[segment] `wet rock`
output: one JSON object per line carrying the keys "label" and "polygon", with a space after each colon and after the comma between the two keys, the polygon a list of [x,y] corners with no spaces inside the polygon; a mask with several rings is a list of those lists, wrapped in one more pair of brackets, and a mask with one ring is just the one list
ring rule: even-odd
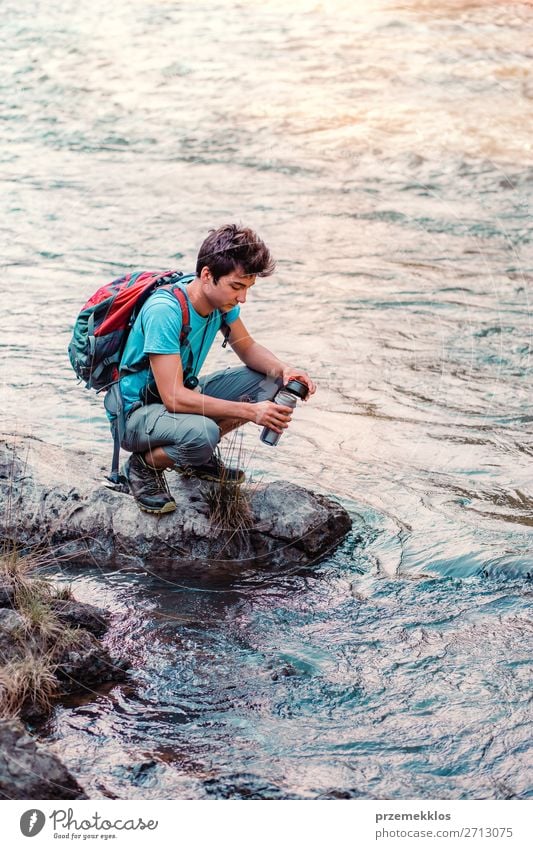
{"label": "wet rock", "polygon": [[7,799],[87,799],[86,794],[58,758],[32,739],[17,720],[1,720],[0,725],[0,734],[2,741],[0,752],[0,795]]}
{"label": "wet rock", "polygon": [[[108,614],[99,608],[73,600],[49,599],[45,591],[43,598],[42,623],[33,624],[18,611],[12,608],[0,608],[0,682],[0,706],[8,712],[3,715],[11,716],[14,709],[25,722],[39,722],[48,716],[57,697],[82,690],[92,689],[108,682],[123,680],[130,665],[127,660],[113,657],[93,633],[101,634],[107,627]],[[15,668],[17,670],[16,685],[11,688]],[[67,627],[61,631],[61,622]],[[57,619],[49,619],[50,613]]]}
{"label": "wet rock", "polygon": [[271,800],[278,799],[289,800],[299,798],[291,794],[287,793],[285,789],[273,784],[259,776],[245,773],[218,777],[204,781],[203,786],[208,797],[215,799],[228,799]]}
{"label": "wet rock", "polygon": [[211,484],[169,473],[167,477],[177,505],[176,512],[158,517],[141,512],[130,495],[110,490],[103,485],[107,459],[50,445],[30,436],[3,434],[0,438],[0,507],[6,514],[4,533],[24,546],[46,543],[53,555],[82,564],[152,570],[157,574],[194,576],[240,574],[249,569],[281,570],[308,565],[325,555],[344,538],[352,524],[345,509],[336,501],[284,481],[254,485],[248,492],[250,523],[247,529],[224,528],[211,521],[207,502]]}
{"label": "wet rock", "polygon": [[110,681],[119,681],[125,678],[129,664],[127,660],[112,657],[105,647],[90,633],[80,630],[71,646],[65,650],[59,660],[55,673],[61,683],[63,691],[66,693],[97,686]]}
{"label": "wet rock", "polygon": [[345,800],[359,798],[367,798],[364,791],[361,791],[354,788],[340,789],[333,788],[327,791],[323,791],[315,798],[323,800]]}
{"label": "wet rock", "polygon": [[150,787],[155,785],[157,781],[157,774],[158,766],[157,762],[153,760],[145,761],[133,765],[130,770],[130,779],[135,786],[146,787]]}
{"label": "wet rock", "polygon": [[102,636],[108,628],[110,615],[103,609],[90,604],[77,601],[73,599],[52,599],[49,604],[52,611],[61,622],[72,628],[83,629],[89,631],[96,636]]}

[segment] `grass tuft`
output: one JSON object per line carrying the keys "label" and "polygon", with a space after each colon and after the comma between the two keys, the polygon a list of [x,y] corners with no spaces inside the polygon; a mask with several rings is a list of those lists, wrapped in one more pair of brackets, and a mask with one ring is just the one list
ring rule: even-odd
{"label": "grass tuft", "polygon": [[0,520],[3,526],[0,530],[0,583],[8,590],[7,597],[12,600],[12,606],[22,617],[24,625],[8,634],[2,634],[2,639],[8,640],[8,659],[0,660],[0,718],[13,718],[33,713],[46,714],[50,711],[54,700],[61,692],[61,685],[55,673],[65,651],[83,642],[84,632],[63,624],[53,609],[53,601],[73,599],[70,586],[55,587],[51,580],[42,576],[40,572],[63,558],[44,542],[22,548],[16,541],[16,515],[15,482],[24,478],[27,459],[20,466],[16,457],[16,447],[14,443],[6,466],[8,487],[4,513]]}
{"label": "grass tuft", "polygon": [[53,700],[60,692],[60,685],[55,675],[55,670],[64,651],[80,642],[81,636],[77,630],[64,625],[52,609],[51,602],[59,598],[64,600],[72,597],[70,587],[55,588],[49,580],[34,574],[49,561],[45,552],[38,550],[23,552],[12,541],[4,541],[0,556],[0,580],[13,589],[13,607],[24,619],[25,625],[21,632],[13,635],[20,656],[0,665],[0,718],[15,718],[28,709],[40,713],[49,713]]}
{"label": "grass tuft", "polygon": [[[204,497],[209,507],[210,519],[216,530],[230,532],[237,534],[247,530],[253,525],[253,519],[250,503],[250,484],[246,482],[236,483],[224,475],[220,481],[211,483],[206,490]],[[224,443],[224,450],[217,449],[218,455],[227,469],[232,467],[246,470],[247,462],[246,454],[243,447],[243,435],[241,431],[234,430]]]}
{"label": "grass tuft", "polygon": [[[204,498],[209,507],[210,519],[213,526],[214,536],[218,542],[217,557],[246,557],[249,544],[249,535],[255,524],[255,518],[251,508],[252,497],[260,483],[252,480],[247,472],[247,479],[242,484],[237,484],[223,477],[220,482],[210,484],[204,492]],[[251,457],[244,451],[242,430],[235,430],[224,440],[219,456],[226,467],[235,467],[247,471]]]}
{"label": "grass tuft", "polygon": [[48,713],[52,707],[53,699],[59,694],[60,686],[58,681],[54,674],[54,666],[50,659],[40,654],[29,652],[21,659],[14,660],[0,666],[0,718],[5,719],[18,717],[24,709],[30,706],[42,713]]}

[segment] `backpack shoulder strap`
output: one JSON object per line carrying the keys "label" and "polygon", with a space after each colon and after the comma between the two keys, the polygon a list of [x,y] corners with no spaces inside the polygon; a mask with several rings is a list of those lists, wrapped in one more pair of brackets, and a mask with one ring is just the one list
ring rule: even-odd
{"label": "backpack shoulder strap", "polygon": [[191,376],[193,367],[193,354],[188,339],[189,334],[191,330],[190,319],[190,311],[187,296],[177,283],[173,283],[169,284],[159,288],[165,289],[173,295],[179,303],[182,315],[182,325],[179,339],[180,347],[182,350],[182,357],[183,377],[185,382]]}
{"label": "backpack shoulder strap", "polygon": [[170,290],[179,302],[182,314],[182,328],[180,334],[180,345],[183,345],[186,341],[191,329],[190,322],[190,316],[188,300],[184,292],[178,285],[174,285]]}
{"label": "backpack shoulder strap", "polygon": [[[161,288],[167,288],[176,298],[180,305],[182,313],[182,329],[180,335],[180,345],[185,344],[191,329],[190,322],[190,314],[188,298],[180,286],[175,283],[170,285],[166,285]],[[221,321],[220,329],[224,337],[222,345],[223,348],[227,347],[228,340],[231,333],[231,327],[226,320],[226,313],[220,313]]]}

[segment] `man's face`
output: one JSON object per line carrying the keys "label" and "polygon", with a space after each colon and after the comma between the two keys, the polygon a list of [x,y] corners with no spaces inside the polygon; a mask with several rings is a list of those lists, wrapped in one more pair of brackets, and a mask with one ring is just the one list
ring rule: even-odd
{"label": "man's face", "polygon": [[256,276],[244,274],[242,268],[238,268],[226,275],[221,276],[216,284],[212,283],[210,288],[208,297],[212,305],[223,312],[228,311],[238,304],[244,304],[249,290],[255,284]]}

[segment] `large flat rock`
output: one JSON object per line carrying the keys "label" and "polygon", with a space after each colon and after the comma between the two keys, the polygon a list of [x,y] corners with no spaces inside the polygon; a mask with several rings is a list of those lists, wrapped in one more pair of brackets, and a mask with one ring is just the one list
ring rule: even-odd
{"label": "large flat rock", "polygon": [[279,571],[313,563],[337,545],[351,528],[351,520],[345,509],[334,500],[285,481],[249,485],[245,484],[249,509],[249,527],[225,527],[211,517],[208,501],[211,484],[193,479],[184,479],[172,471],[167,478],[177,504],[176,512],[157,517],[142,513],[130,495],[111,490],[104,485],[105,458],[51,445],[29,435],[0,433],[0,508],[4,517],[2,533],[22,546],[44,545],[50,552],[74,563],[146,570],[165,575],[228,574],[258,569]]}

